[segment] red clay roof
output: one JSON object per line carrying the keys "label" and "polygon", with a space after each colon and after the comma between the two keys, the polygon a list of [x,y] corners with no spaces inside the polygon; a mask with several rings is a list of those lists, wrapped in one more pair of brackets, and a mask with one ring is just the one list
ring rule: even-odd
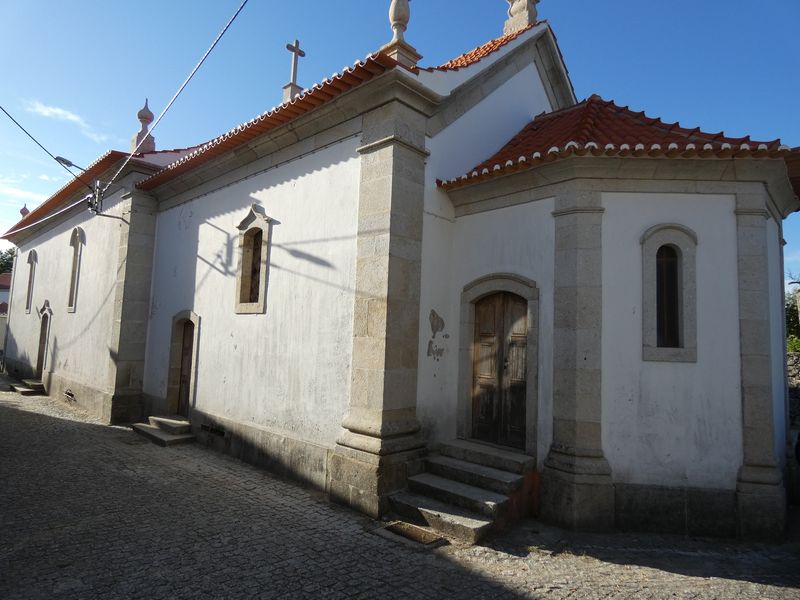
{"label": "red clay roof", "polygon": [[47,215],[66,205],[66,201],[82,189],[88,194],[92,192],[84,183],[91,185],[95,177],[104,172],[121,159],[127,157],[127,153],[112,150],[103,155],[87,167],[86,171],[79,175],[82,181],[74,178],[49,198],[25,216],[7,232],[3,236],[4,240],[23,228],[35,223]]}
{"label": "red clay roof", "polygon": [[432,67],[421,69],[428,71],[441,71],[456,70],[470,66],[489,56],[534,27],[547,21],[540,21],[516,32],[499,37],[484,44],[441,65],[437,67]]}
{"label": "red clay roof", "polygon": [[11,284],[12,273],[8,272],[9,273],[0,273],[0,289],[9,289]]}
{"label": "red clay roof", "polygon": [[732,138],[720,133],[713,134],[702,132],[699,128],[689,129],[646,116],[644,112],[635,112],[595,95],[574,106],[550,113],[541,113],[497,153],[460,178],[438,183],[442,188],[453,189],[485,179],[574,155],[654,157],[717,157],[722,158],[734,156],[783,157],[789,153],[789,148],[781,145],[780,140],[765,142],[752,141],[750,137]]}
{"label": "red clay roof", "polygon": [[371,79],[397,66],[397,62],[385,54],[377,53],[370,56],[328,79],[303,92],[301,95],[286,103],[253,119],[206,143],[138,184],[139,189],[150,190],[190,170],[304,114]]}

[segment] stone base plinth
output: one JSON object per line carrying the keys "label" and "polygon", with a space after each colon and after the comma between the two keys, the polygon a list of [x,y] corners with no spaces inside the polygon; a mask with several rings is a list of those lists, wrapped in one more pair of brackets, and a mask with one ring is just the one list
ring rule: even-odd
{"label": "stone base plinth", "polygon": [[338,444],[330,458],[330,498],[334,501],[351,507],[376,519],[389,511],[389,495],[405,488],[408,476],[419,472],[424,449],[418,448],[392,454],[378,455]]}
{"label": "stone base plinth", "polygon": [[542,472],[541,497],[541,518],[568,529],[587,531],[608,531],[614,528],[614,505],[615,497],[610,467],[599,451],[593,456],[579,455],[564,453],[551,449]]}
{"label": "stone base plinth", "polygon": [[782,542],[785,536],[786,516],[786,491],[782,484],[779,472],[773,469],[778,476],[776,482],[753,482],[753,473],[749,473],[747,468],[743,468],[740,473],[736,494],[737,506],[737,516],[739,537],[749,540]]}

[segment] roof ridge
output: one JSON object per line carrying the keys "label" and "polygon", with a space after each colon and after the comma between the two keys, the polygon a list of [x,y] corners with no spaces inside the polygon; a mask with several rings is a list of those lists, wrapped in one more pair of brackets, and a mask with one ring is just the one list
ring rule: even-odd
{"label": "roof ridge", "polygon": [[496,52],[528,31],[542,24],[549,24],[548,20],[540,20],[517,31],[494,38],[438,66],[426,67],[420,67],[420,70],[429,71],[444,71],[457,70],[468,67],[479,62],[485,58]]}

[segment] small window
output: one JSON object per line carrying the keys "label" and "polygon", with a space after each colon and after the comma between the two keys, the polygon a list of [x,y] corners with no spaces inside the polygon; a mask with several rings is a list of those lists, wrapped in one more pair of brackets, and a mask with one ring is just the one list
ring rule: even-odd
{"label": "small window", "polygon": [[26,295],[25,313],[30,313],[32,305],[36,265],[38,261],[38,257],[36,251],[33,250],[29,252],[27,261],[29,265],[28,281]]}
{"label": "small window", "polygon": [[659,248],[656,257],[657,289],[657,347],[674,348],[681,348],[680,337],[680,317],[679,256],[676,247],[665,245]]}
{"label": "small window", "polygon": [[265,313],[269,261],[269,249],[272,219],[265,214],[263,208],[253,203],[247,216],[237,227],[240,231],[239,240],[240,259],[237,273],[236,294],[236,312],[242,314]]}
{"label": "small window", "polygon": [[75,312],[77,300],[79,276],[82,251],[82,247],[85,243],[85,239],[83,230],[79,228],[75,228],[72,233],[70,240],[70,245],[72,248],[72,258],[68,298],[68,312]]}
{"label": "small window", "polygon": [[697,319],[696,304],[696,258],[697,238],[693,231],[681,225],[667,224],[651,228],[641,237],[642,251],[642,331],[643,361],[683,362],[697,362],[696,336]]}
{"label": "small window", "polygon": [[255,228],[246,232],[244,236],[242,264],[242,276],[240,282],[240,303],[255,303],[259,302],[261,271],[261,259],[263,239],[263,231],[259,228]]}

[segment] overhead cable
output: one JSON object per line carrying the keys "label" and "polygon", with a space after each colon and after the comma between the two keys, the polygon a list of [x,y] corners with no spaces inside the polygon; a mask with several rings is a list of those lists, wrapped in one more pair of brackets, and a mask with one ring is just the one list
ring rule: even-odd
{"label": "overhead cable", "polygon": [[20,129],[47,154],[65,170],[75,179],[84,185],[93,192],[95,191],[93,187],[87,183],[77,175],[72,172],[67,166],[63,164],[49,151],[30,133],[0,104],[0,110]]}
{"label": "overhead cable", "polygon": [[[148,135],[151,135],[158,125],[161,120],[174,103],[224,35],[244,8],[249,0],[244,0],[194,68],[156,120],[150,129]],[[104,194],[122,172],[147,138],[147,136],[143,136],[143,138],[111,179],[100,192],[100,198]]]}

